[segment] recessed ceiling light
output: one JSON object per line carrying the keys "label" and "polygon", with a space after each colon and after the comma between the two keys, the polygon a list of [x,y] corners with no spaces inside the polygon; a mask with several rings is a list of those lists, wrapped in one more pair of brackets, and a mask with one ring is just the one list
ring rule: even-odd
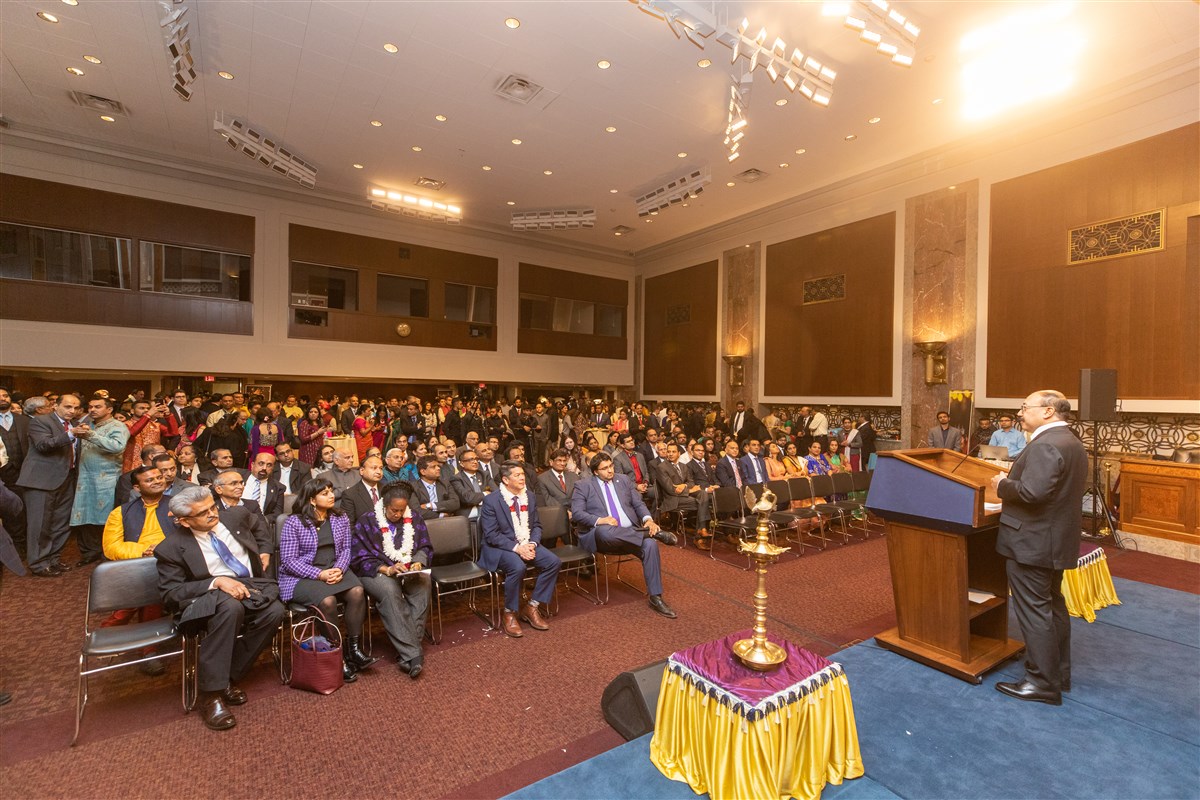
{"label": "recessed ceiling light", "polygon": [[231,73],[227,71],[218,71],[218,76],[226,80],[233,80],[235,76]]}
{"label": "recessed ceiling light", "polygon": [[804,148],[800,148],[795,151],[795,154],[800,155],[802,155],[806,153],[806,149]]}
{"label": "recessed ceiling light", "polygon": [[660,213],[656,210],[655,211],[651,211],[650,214],[652,216],[656,216]]}
{"label": "recessed ceiling light", "polygon": [[956,185],[950,185],[948,188],[951,190],[955,190],[956,189]]}
{"label": "recessed ceiling light", "polygon": [[728,187],[734,187],[735,185],[735,183],[731,181],[729,182],[727,182],[726,185]]}
{"label": "recessed ceiling light", "polygon": [[510,17],[510,18],[505,19],[504,23],[507,27],[511,29],[515,29],[519,27],[521,23],[517,18]]}
{"label": "recessed ceiling light", "polygon": [[111,123],[115,123],[115,118],[111,116],[107,115],[101,115],[100,118],[103,121]]}
{"label": "recessed ceiling light", "polygon": [[681,203],[681,207],[688,207],[689,204],[685,202],[686,203]]}
{"label": "recessed ceiling light", "polygon": [[75,76],[82,76],[85,74],[83,70],[75,67],[67,67],[66,70],[69,73]]}
{"label": "recessed ceiling light", "polygon": [[448,119],[445,115],[439,114],[435,116],[435,120],[440,122],[444,122]]}
{"label": "recessed ceiling light", "polygon": [[686,158],[688,154],[685,152],[680,152],[676,154],[678,158]]}
{"label": "recessed ceiling light", "polygon": [[876,124],[880,122],[882,118],[878,117],[873,117],[869,119],[868,118],[868,123],[871,124]]}
{"label": "recessed ceiling light", "polygon": [[545,170],[544,169],[543,174],[548,176],[553,174],[553,170]]}
{"label": "recessed ceiling light", "polygon": [[936,98],[932,100],[932,104],[935,105],[939,105],[943,103],[943,98]]}
{"label": "recessed ceiling light", "polygon": [[411,147],[412,151],[417,152],[422,152],[423,147],[415,145]]}
{"label": "recessed ceiling light", "polygon": [[646,223],[651,223],[655,220],[648,218],[643,221]]}
{"label": "recessed ceiling light", "polygon": [[506,201],[506,205],[511,206],[515,206],[515,201],[513,201],[509,200],[511,201]]}
{"label": "recessed ceiling light", "polygon": [[375,127],[382,127],[383,123],[381,121],[377,120],[371,120],[370,124]]}
{"label": "recessed ceiling light", "polygon": [[788,102],[789,101],[785,98],[781,98],[774,102],[778,106],[785,106]]}
{"label": "recessed ceiling light", "polygon": [[78,4],[78,0],[62,0],[63,3],[68,5],[71,6],[77,6]]}
{"label": "recessed ceiling light", "polygon": [[620,231],[616,231],[618,232],[614,232],[614,236],[618,236],[619,237],[623,235],[624,234]]}
{"label": "recessed ceiling light", "polygon": [[597,62],[597,67],[603,70],[609,69],[612,63],[606,60],[601,60]]}
{"label": "recessed ceiling light", "polygon": [[605,131],[609,133],[613,133],[617,131],[617,128],[613,126],[606,126]]}
{"label": "recessed ceiling light", "polygon": [[701,59],[697,62],[697,66],[703,69],[708,67],[712,64],[711,60],[705,58]]}
{"label": "recessed ceiling light", "polygon": [[58,23],[59,19],[54,15],[50,13],[46,12],[37,12],[36,16],[44,21],[51,23]]}
{"label": "recessed ceiling light", "polygon": [[935,60],[936,56],[937,55],[931,54],[926,56],[925,55],[924,61],[927,62],[931,62]]}
{"label": "recessed ceiling light", "polygon": [[389,53],[394,54],[398,52],[398,47],[394,44],[389,42],[384,44],[383,47],[384,50]]}
{"label": "recessed ceiling light", "polygon": [[522,144],[522,140],[518,138],[515,138],[511,140],[512,144],[517,145],[518,145]]}
{"label": "recessed ceiling light", "polygon": [[845,142],[846,141],[852,141],[858,138],[856,134],[850,134],[844,137]]}
{"label": "recessed ceiling light", "polygon": [[97,65],[102,63],[101,59],[93,55],[84,55],[83,58],[84,60]]}
{"label": "recessed ceiling light", "polygon": [[618,189],[613,188],[615,189],[609,189],[609,193],[615,194],[618,193]]}
{"label": "recessed ceiling light", "polygon": [[489,165],[484,165],[480,168],[484,171],[491,171],[492,169],[493,168]]}
{"label": "recessed ceiling light", "polygon": [[359,163],[353,163],[352,167],[360,170],[364,168],[364,165],[363,165]]}
{"label": "recessed ceiling light", "polygon": [[787,162],[781,162],[779,165],[780,168],[787,168],[791,165]]}

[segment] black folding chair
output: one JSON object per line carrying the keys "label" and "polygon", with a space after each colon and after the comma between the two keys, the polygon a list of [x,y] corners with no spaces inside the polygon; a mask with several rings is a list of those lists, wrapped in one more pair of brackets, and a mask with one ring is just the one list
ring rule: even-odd
{"label": "black folding chair", "polygon": [[[798,533],[796,541],[802,545],[822,550],[830,543],[824,533],[826,518],[815,506],[818,497],[813,490],[811,482],[808,477],[801,476],[788,479],[789,492],[791,500],[801,502],[807,501],[811,505],[792,510],[799,515],[797,519],[814,519],[817,523],[815,530],[811,526],[806,532],[797,527],[793,529]],[[816,540],[821,543],[819,547],[804,540],[807,538]]]}
{"label": "black folding chair", "polygon": [[[89,695],[89,677],[95,674],[177,656],[185,656],[181,679],[182,704],[186,712],[194,702],[196,672],[193,665],[190,675],[183,647],[130,660],[111,661],[128,653],[182,643],[181,637],[170,615],[153,620],[110,627],[90,628],[91,615],[161,604],[156,558],[150,557],[132,559],[104,562],[97,565],[90,576],[85,606],[84,637],[79,657],[75,730],[69,745],[76,744]],[[90,659],[101,659],[108,663],[94,667],[90,666]]]}
{"label": "black folding chair", "polygon": [[[496,606],[495,595],[496,575],[484,569],[471,557],[471,539],[466,517],[456,516],[427,520],[426,524],[436,560],[443,556],[449,562],[431,567],[431,590],[434,600],[435,624],[429,626],[430,637],[434,644],[440,641],[442,626],[441,596],[451,594],[468,593],[468,609],[494,630],[498,625],[495,618]],[[487,589],[491,607],[487,616],[478,610],[475,599],[475,592],[480,589]]]}
{"label": "black folding chair", "polygon": [[711,559],[748,571],[751,567],[750,557],[735,549],[737,560],[731,560],[717,555],[719,545],[717,534],[723,531],[735,537],[738,543],[755,539],[757,529],[757,518],[747,514],[742,497],[743,490],[735,487],[718,487],[711,493],[712,511],[712,524],[714,539],[709,555]]}
{"label": "black folding chair", "polygon": [[[847,515],[846,510],[835,502],[829,502],[828,499],[824,502],[815,502],[813,508],[823,515],[832,518],[837,518],[843,539],[842,544],[848,543],[852,540],[847,522]],[[827,498],[836,493],[832,475],[810,475],[812,490],[815,496]]]}
{"label": "black folding chair", "polygon": [[[547,506],[539,509],[539,517],[542,527],[542,543],[553,542],[556,546],[549,548],[562,562],[560,573],[568,589],[585,597],[595,604],[601,604],[599,596],[599,578],[596,568],[596,561],[593,555],[579,546],[572,531],[567,506]],[[580,586],[580,573],[591,567],[596,590],[590,594]],[[558,596],[556,587],[554,596],[552,613],[558,613]]]}
{"label": "black folding chair", "polygon": [[[804,546],[818,550],[825,549],[805,539],[802,529],[802,523],[816,521],[819,527],[821,520],[819,513],[813,509],[805,507],[793,509],[791,503],[793,499],[804,499],[793,497],[791,484],[791,480],[780,479],[769,481],[767,486],[777,497],[776,509],[770,516],[771,521],[785,530],[785,539],[798,545],[800,550],[794,551],[797,557],[802,555]],[[786,532],[795,531],[794,538]]]}

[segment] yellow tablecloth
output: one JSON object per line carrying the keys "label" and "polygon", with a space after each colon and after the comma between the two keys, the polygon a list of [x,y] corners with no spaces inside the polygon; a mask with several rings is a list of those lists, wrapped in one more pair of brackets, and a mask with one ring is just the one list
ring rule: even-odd
{"label": "yellow tablecloth", "polygon": [[357,445],[353,436],[338,436],[327,438],[324,443],[334,448],[335,451],[345,452],[351,455],[355,467],[359,464],[357,449]]}
{"label": "yellow tablecloth", "polygon": [[1085,544],[1084,547],[1093,547],[1089,551],[1081,553],[1077,569],[1063,571],[1062,590],[1070,616],[1081,617],[1091,624],[1096,618],[1095,611],[1111,605],[1120,604],[1114,587],[1104,551],[1098,546]]}
{"label": "yellow tablecloth", "polygon": [[793,798],[811,800],[819,798],[826,783],[837,784],[864,774],[848,681],[840,665],[832,664],[754,706],[742,701],[703,676],[676,662],[673,657],[664,673],[657,711],[655,732],[650,747],[651,760],[667,778],[687,783],[698,794],[707,792],[714,800],[765,800],[769,798]]}

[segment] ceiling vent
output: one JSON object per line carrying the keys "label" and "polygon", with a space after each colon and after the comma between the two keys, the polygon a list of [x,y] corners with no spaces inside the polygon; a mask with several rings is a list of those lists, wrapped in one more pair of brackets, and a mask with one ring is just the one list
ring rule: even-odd
{"label": "ceiling vent", "polygon": [[495,90],[496,94],[506,99],[527,106],[544,88],[522,77],[510,74],[501,81]]}
{"label": "ceiling vent", "polygon": [[758,169],[753,168],[744,171],[734,176],[737,179],[747,183],[754,183],[768,177],[768,174]]}
{"label": "ceiling vent", "polygon": [[125,106],[118,101],[80,91],[72,91],[68,94],[77,105],[103,114],[128,116],[128,112]]}
{"label": "ceiling vent", "polygon": [[627,235],[635,231],[635,229],[625,225],[619,225],[613,228],[611,232],[622,235]]}
{"label": "ceiling vent", "polygon": [[441,190],[445,185],[446,181],[425,177],[418,177],[414,182],[414,184],[420,187],[437,190]]}

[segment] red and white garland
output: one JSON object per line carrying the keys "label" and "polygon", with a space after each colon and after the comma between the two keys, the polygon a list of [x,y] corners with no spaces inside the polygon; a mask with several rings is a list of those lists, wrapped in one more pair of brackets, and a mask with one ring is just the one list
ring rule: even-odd
{"label": "red and white garland", "polygon": [[380,527],[383,550],[389,559],[406,567],[411,564],[415,540],[415,532],[412,522],[411,509],[406,508],[400,528],[400,545],[398,550],[395,545],[395,538],[383,509],[382,499],[375,504],[374,511]]}
{"label": "red and white garland", "polygon": [[[511,494],[506,488],[502,488],[502,495],[513,523],[516,539],[519,545],[524,545],[528,543],[531,537],[529,525],[528,502],[527,492],[523,492],[519,495]],[[514,498],[518,501],[519,507],[523,513],[516,513],[512,511],[512,503]]]}

